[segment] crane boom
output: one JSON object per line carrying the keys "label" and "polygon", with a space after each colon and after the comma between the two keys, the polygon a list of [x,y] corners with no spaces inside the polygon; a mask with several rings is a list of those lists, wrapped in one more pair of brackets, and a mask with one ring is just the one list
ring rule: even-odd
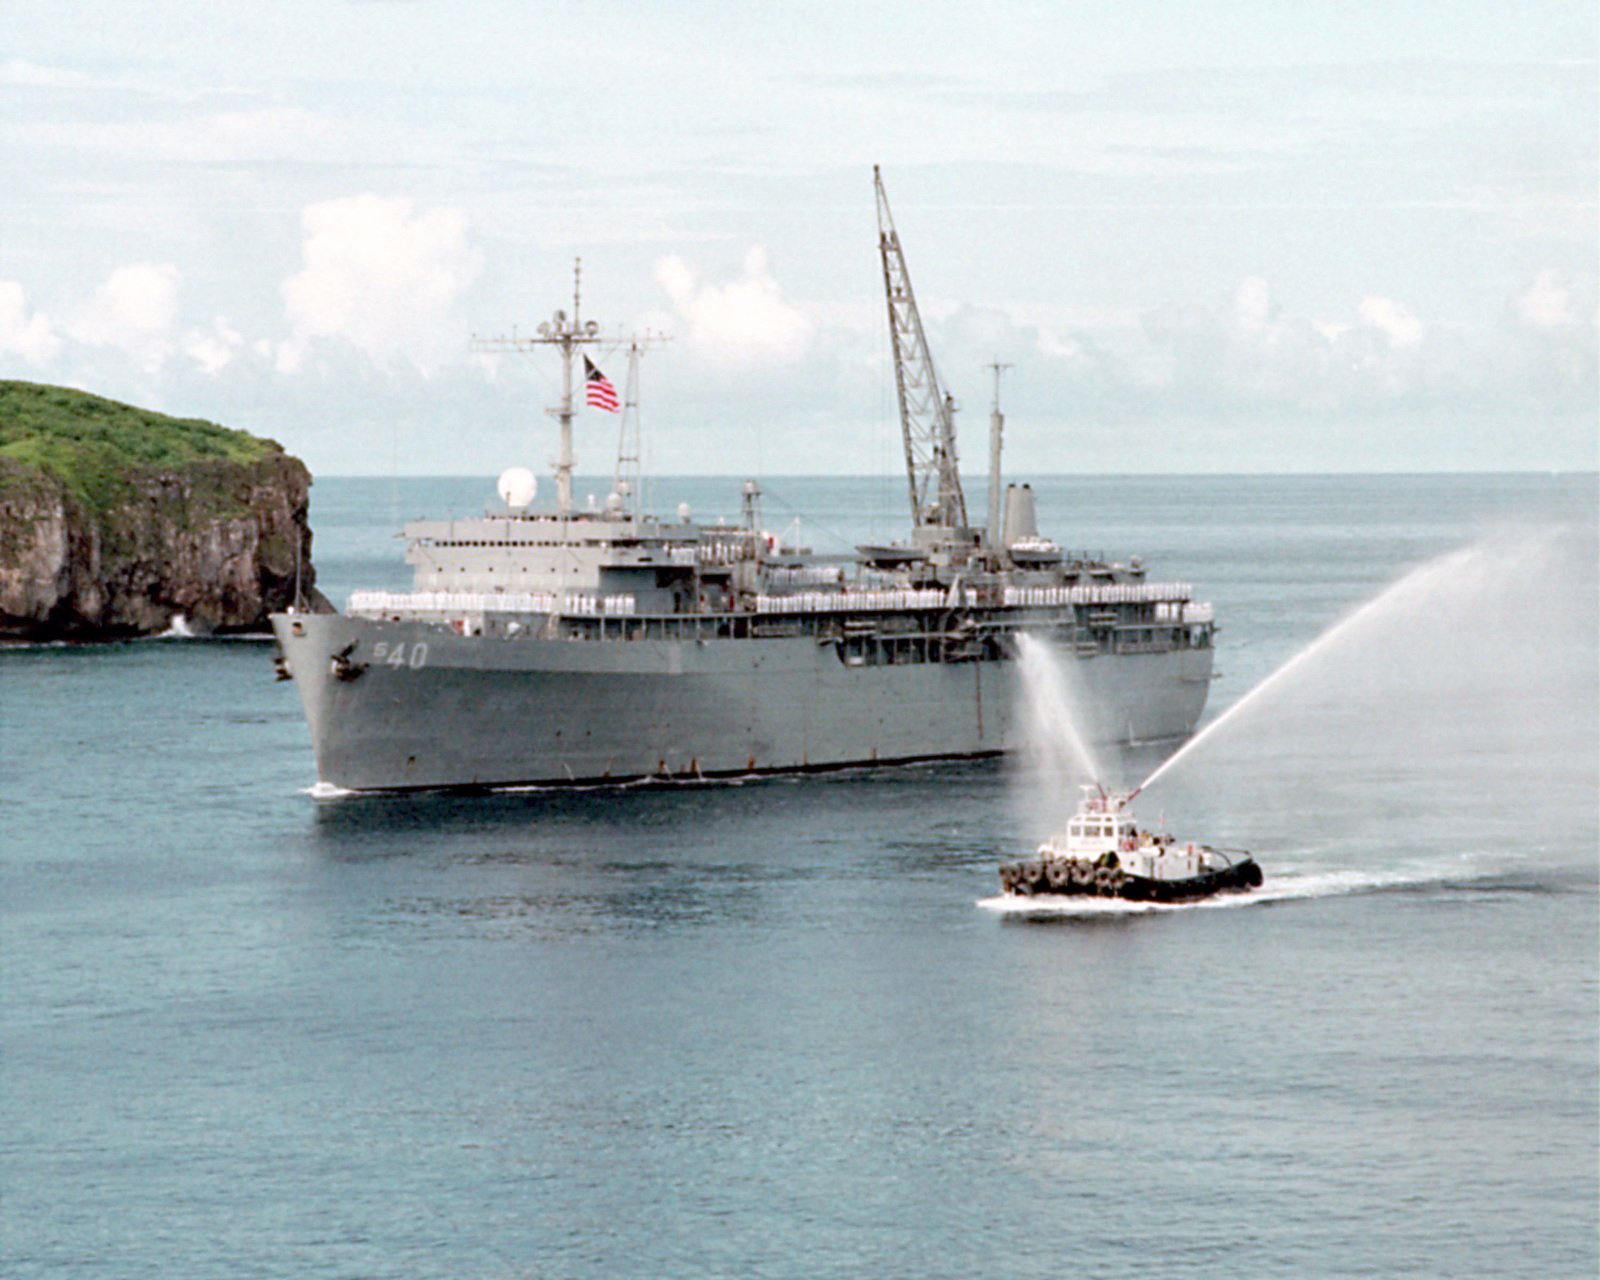
{"label": "crane boom", "polygon": [[939,385],[912,289],[912,285],[889,207],[879,168],[874,167],[880,245],[911,506],[913,527],[965,528],[968,520],[959,475],[954,422],[955,402]]}

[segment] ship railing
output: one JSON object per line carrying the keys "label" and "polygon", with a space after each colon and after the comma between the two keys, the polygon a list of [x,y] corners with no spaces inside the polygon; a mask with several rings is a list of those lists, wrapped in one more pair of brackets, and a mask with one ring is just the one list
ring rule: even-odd
{"label": "ship railing", "polygon": [[1210,603],[1190,603],[1184,605],[1181,618],[1183,625],[1209,623],[1214,622],[1214,606]]}
{"label": "ship railing", "polygon": [[773,567],[766,570],[767,581],[776,586],[804,586],[842,583],[844,579],[843,565],[809,565],[794,567]]}
{"label": "ship railing", "polygon": [[1034,587],[1007,586],[1003,589],[1002,600],[1008,606],[1086,605],[1152,602],[1166,604],[1187,602],[1192,596],[1192,585],[1185,583],[1125,583],[1117,584]]}
{"label": "ship railing", "polygon": [[894,589],[890,590],[852,590],[821,592],[797,592],[779,595],[759,594],[755,597],[755,609],[758,614],[815,613],[921,610],[942,607],[946,600],[946,593],[937,589]]}
{"label": "ship railing", "polygon": [[348,598],[347,613],[364,615],[427,614],[453,615],[510,612],[523,613],[549,613],[555,610],[558,597],[550,592],[490,593],[436,591],[401,593],[374,591],[356,591]]}
{"label": "ship railing", "polygon": [[394,616],[438,616],[444,618],[489,614],[562,614],[586,616],[633,616],[637,607],[633,593],[601,595],[575,593],[529,592],[482,593],[462,592],[422,592],[398,593],[375,591],[358,591],[350,595],[346,612],[352,615],[377,617]]}
{"label": "ship railing", "polygon": [[558,611],[564,616],[604,616],[608,617],[633,616],[635,612],[635,598],[631,593],[615,594],[602,596],[569,593],[558,601]]}
{"label": "ship railing", "polygon": [[899,571],[868,568],[863,567],[856,570],[852,578],[853,589],[861,590],[876,589],[902,589],[907,580],[906,573]]}

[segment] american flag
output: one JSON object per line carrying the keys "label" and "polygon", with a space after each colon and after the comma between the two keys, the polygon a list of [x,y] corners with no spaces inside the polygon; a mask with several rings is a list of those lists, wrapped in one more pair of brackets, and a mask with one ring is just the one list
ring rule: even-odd
{"label": "american flag", "polygon": [[620,403],[614,385],[585,354],[584,358],[585,366],[586,401],[589,406],[612,412],[620,412]]}

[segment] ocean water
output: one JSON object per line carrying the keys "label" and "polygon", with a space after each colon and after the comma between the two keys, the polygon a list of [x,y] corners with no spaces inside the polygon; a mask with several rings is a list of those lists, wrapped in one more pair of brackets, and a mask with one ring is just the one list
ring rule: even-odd
{"label": "ocean water", "polygon": [[[1146,557],[1155,578],[1191,581],[1223,623],[1209,721],[1332,628],[1317,652],[1253,699],[1140,798],[1140,816],[1255,852],[1268,877],[1261,894],[1187,909],[997,910],[995,868],[1038,842],[1037,813],[1067,800],[1000,762],[662,790],[312,800],[312,758],[293,687],[272,681],[269,645],[200,639],[0,651],[0,1014],[0,1272],[9,1277],[857,1277],[1593,1277],[1600,1265],[1600,790],[1595,477],[1052,478],[1037,483],[1043,527],[1070,547]],[[322,479],[315,488],[316,561],[327,593],[407,584],[394,531],[407,516],[479,510],[491,481]],[[823,551],[897,530],[902,486],[865,480],[772,480],[765,512]],[[736,481],[657,481],[654,505],[737,515]]]}

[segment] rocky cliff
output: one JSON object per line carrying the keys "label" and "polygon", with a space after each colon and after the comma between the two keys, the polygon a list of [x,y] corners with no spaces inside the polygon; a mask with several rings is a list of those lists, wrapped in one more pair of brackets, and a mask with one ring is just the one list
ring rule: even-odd
{"label": "rocky cliff", "polygon": [[307,521],[310,476],[304,465],[273,442],[200,421],[169,418],[66,388],[0,381],[0,635],[31,639],[91,639],[160,633],[180,614],[197,630],[265,629],[267,614],[293,602],[298,578],[302,600],[312,599],[311,534]]}

